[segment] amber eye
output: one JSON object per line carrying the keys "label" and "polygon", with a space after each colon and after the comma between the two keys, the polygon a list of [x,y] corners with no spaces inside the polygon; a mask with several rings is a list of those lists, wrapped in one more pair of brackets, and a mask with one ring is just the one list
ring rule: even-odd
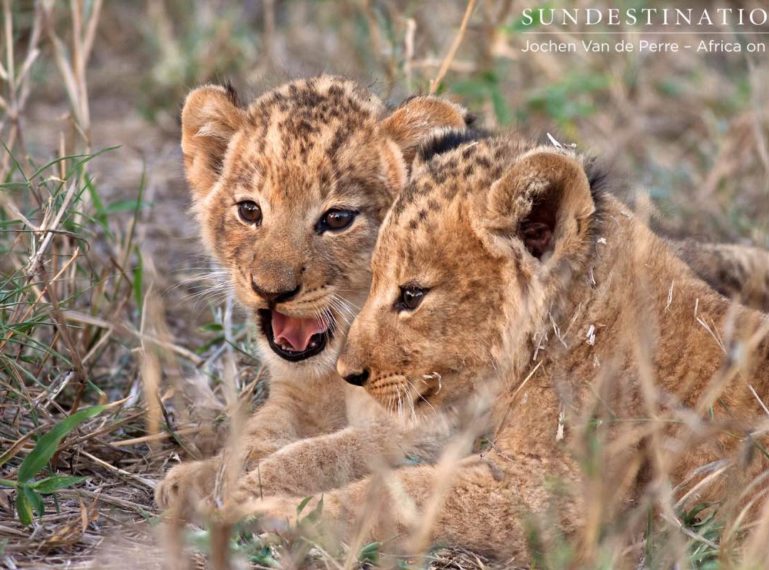
{"label": "amber eye", "polygon": [[338,209],[330,209],[323,214],[316,225],[316,230],[318,233],[322,233],[326,231],[340,231],[345,229],[351,225],[358,213],[358,212],[352,210]]}
{"label": "amber eye", "polygon": [[415,285],[407,285],[401,287],[399,297],[395,304],[395,309],[398,311],[413,311],[418,307],[429,290]]}
{"label": "amber eye", "polygon": [[238,202],[238,213],[241,220],[248,224],[259,225],[262,220],[262,210],[256,202],[249,200]]}

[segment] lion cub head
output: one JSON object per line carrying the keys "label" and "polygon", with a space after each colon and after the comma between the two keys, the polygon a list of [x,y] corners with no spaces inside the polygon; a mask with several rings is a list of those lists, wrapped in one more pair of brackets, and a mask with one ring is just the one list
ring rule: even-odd
{"label": "lion cub head", "polygon": [[256,99],[247,107],[240,105],[232,90],[217,86],[200,87],[187,96],[182,115],[182,146],[187,177],[193,190],[194,209],[202,225],[204,243],[229,272],[236,296],[247,311],[256,316],[260,326],[260,351],[273,372],[295,374],[296,365],[306,367],[305,372],[324,374],[334,370],[337,354],[350,322],[365,297],[370,280],[369,261],[380,224],[392,202],[407,180],[407,166],[421,142],[438,127],[465,127],[465,111],[449,102],[427,97],[412,98],[390,113],[378,99],[351,81],[331,76],[291,82]]}
{"label": "lion cub head", "polygon": [[[554,300],[588,257],[592,241],[590,235],[596,204],[581,160],[553,148],[538,148],[516,139],[496,138],[468,142],[415,166],[412,180],[396,201],[382,227],[372,262],[372,284],[369,298],[353,324],[338,363],[338,371],[348,382],[362,386],[387,408],[417,412],[444,406],[456,406],[492,379],[512,376],[499,373],[530,360],[533,336],[543,328],[554,306]],[[441,148],[438,140],[430,148]]]}

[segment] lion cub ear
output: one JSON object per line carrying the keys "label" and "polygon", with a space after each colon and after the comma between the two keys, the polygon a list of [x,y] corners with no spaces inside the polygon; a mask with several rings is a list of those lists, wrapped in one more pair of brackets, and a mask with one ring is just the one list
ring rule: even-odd
{"label": "lion cub ear", "polygon": [[464,128],[470,125],[473,119],[466,109],[447,100],[431,96],[415,96],[406,100],[380,123],[381,132],[391,139],[400,150],[405,164],[410,165],[418,149],[437,129],[450,128]]}
{"label": "lion cub ear", "polygon": [[487,218],[486,229],[498,238],[518,240],[530,255],[544,263],[553,258],[558,258],[578,252],[582,246],[588,226],[587,221],[596,209],[589,182],[582,163],[572,157],[550,149],[536,149],[521,156],[504,176],[491,186],[487,199]]}
{"label": "lion cub ear", "polygon": [[223,161],[230,140],[240,127],[245,119],[246,111],[239,106],[235,92],[231,87],[208,85],[194,90],[187,96],[182,112],[182,136],[181,143],[187,178],[192,188],[195,199],[200,199],[212,188],[221,173]]}

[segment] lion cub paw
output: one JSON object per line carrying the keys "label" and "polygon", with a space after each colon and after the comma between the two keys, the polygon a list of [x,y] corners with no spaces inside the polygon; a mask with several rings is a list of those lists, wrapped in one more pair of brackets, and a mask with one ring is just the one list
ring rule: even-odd
{"label": "lion cub paw", "polygon": [[233,522],[242,522],[247,521],[246,527],[259,532],[286,532],[298,525],[299,515],[297,508],[302,499],[285,497],[272,497],[258,498],[249,493],[238,493],[233,497],[232,508],[229,514]]}
{"label": "lion cub paw", "polygon": [[206,460],[183,463],[172,468],[155,488],[155,501],[159,508],[164,510],[173,506],[189,508],[196,502],[208,498],[213,492],[218,471],[218,463],[213,460]]}

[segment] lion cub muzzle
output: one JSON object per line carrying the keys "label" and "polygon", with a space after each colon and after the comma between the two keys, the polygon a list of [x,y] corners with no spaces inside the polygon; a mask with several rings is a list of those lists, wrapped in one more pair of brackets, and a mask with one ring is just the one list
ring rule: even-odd
{"label": "lion cub muzzle", "polygon": [[290,362],[298,362],[322,353],[333,337],[335,329],[335,318],[329,313],[323,313],[317,316],[305,317],[290,316],[273,309],[261,309],[257,312],[262,333],[268,341],[270,347],[278,356]]}

